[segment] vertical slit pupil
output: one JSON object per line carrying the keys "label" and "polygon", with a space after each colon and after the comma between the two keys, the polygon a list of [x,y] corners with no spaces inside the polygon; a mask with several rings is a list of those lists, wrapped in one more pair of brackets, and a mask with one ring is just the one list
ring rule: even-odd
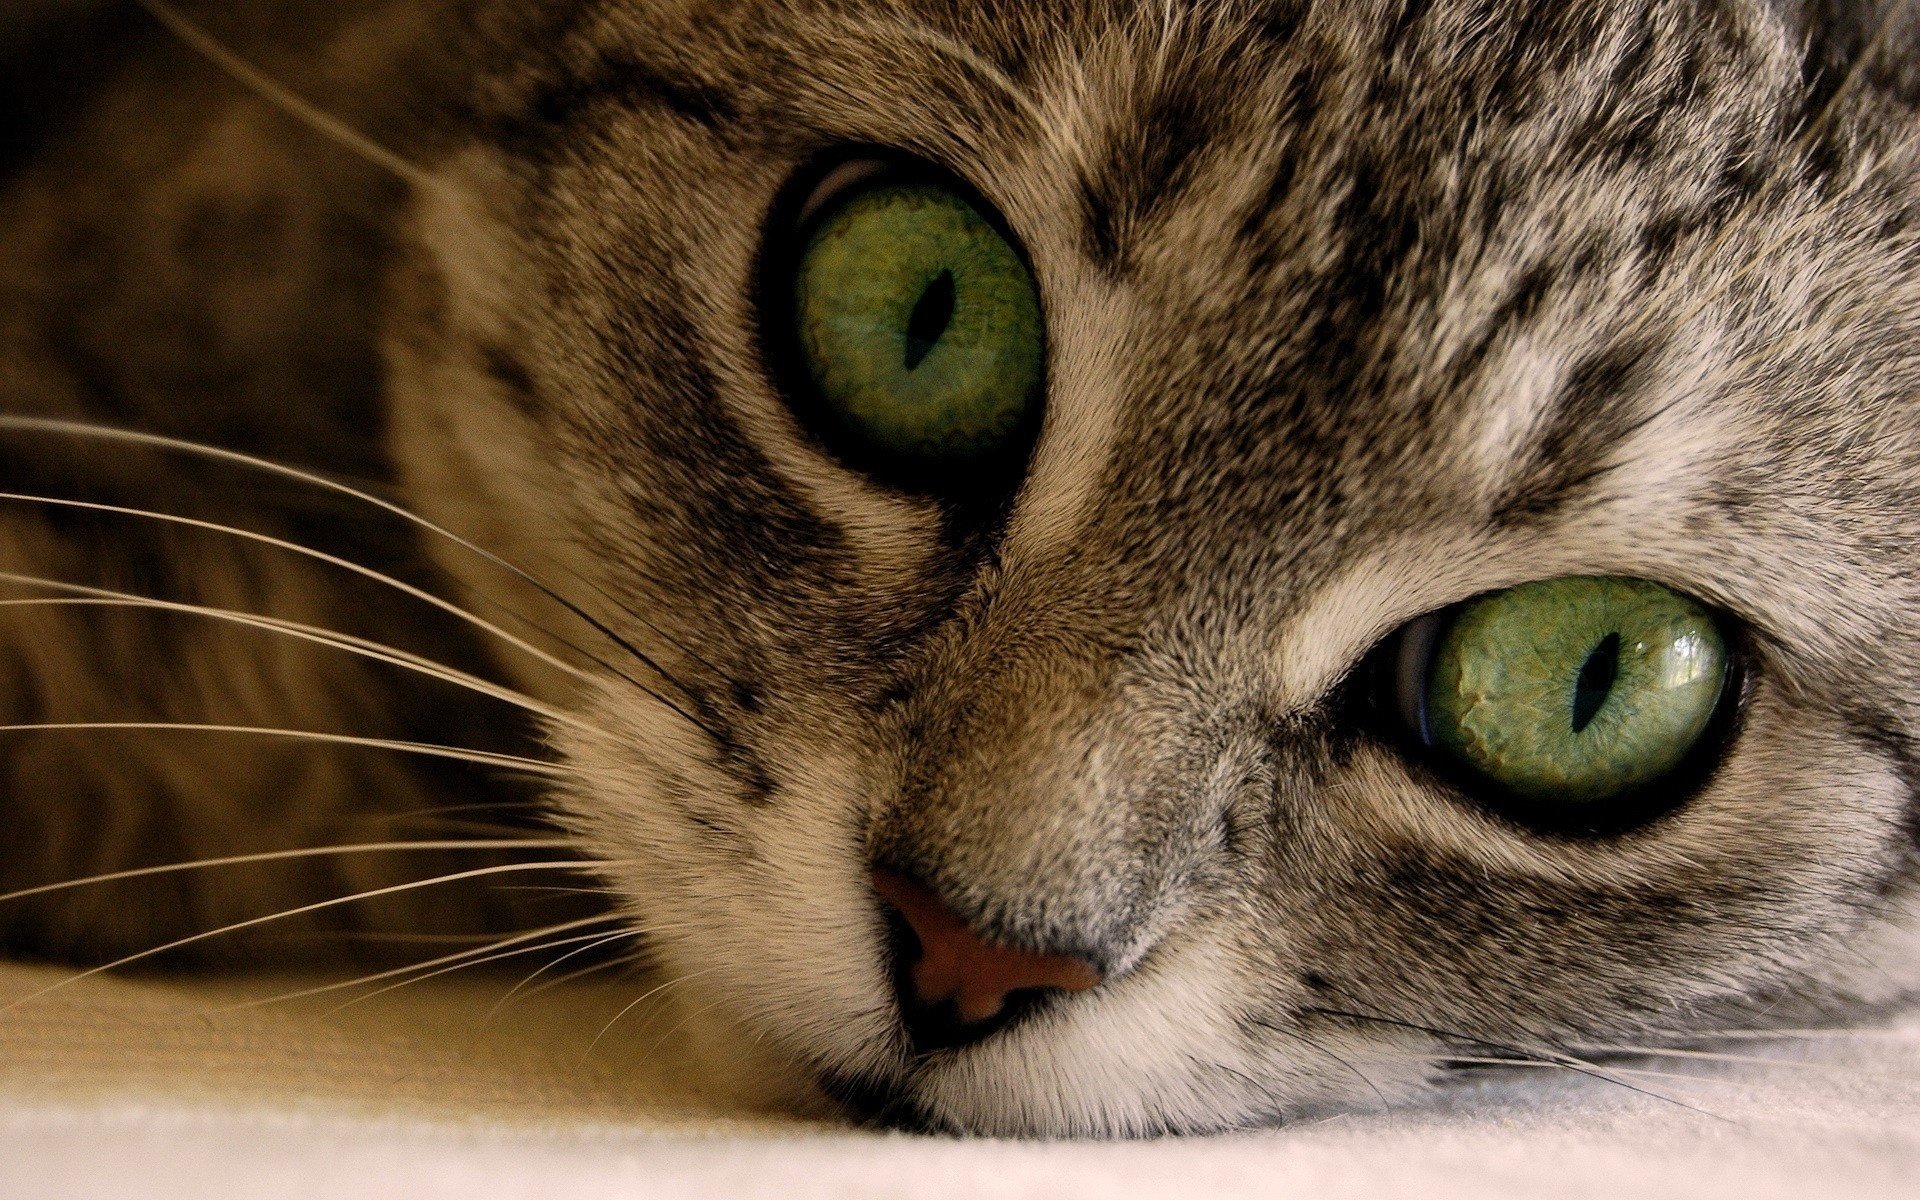
{"label": "vertical slit pupil", "polygon": [[955,282],[951,271],[943,269],[927,286],[916,303],[907,323],[904,359],[905,368],[909,371],[915,370],[931,353],[949,327],[955,310],[956,298]]}
{"label": "vertical slit pupil", "polygon": [[1608,633],[1590,653],[1580,671],[1575,686],[1572,720],[1572,731],[1579,734],[1588,726],[1604,705],[1617,678],[1621,639],[1619,633]]}

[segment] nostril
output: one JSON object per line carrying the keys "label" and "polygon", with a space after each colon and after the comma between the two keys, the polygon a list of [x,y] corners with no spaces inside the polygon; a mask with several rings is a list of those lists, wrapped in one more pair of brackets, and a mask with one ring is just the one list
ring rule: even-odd
{"label": "nostril", "polygon": [[1083,991],[1100,983],[1101,971],[1081,958],[995,944],[976,934],[962,917],[923,884],[897,872],[878,867],[873,874],[874,888],[886,906],[902,1015],[917,1048],[924,1050],[976,1042],[1019,1018],[1050,991]]}

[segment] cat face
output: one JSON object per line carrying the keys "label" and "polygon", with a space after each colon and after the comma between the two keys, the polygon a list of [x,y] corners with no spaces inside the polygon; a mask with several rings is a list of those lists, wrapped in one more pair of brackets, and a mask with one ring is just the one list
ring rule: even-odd
{"label": "cat face", "polygon": [[[1913,550],[1920,528],[1920,206],[1912,116],[1873,70],[1840,91],[1803,75],[1798,27],[1750,3],[1313,3],[672,4],[609,0],[481,23],[518,65],[474,87],[484,135],[448,150],[394,294],[395,445],[421,506],[566,579],[633,650],[601,647],[603,685],[570,700],[599,732],[555,734],[582,778],[559,801],[687,993],[829,1086],[903,1118],[991,1133],[1121,1133],[1218,1128],[1406,1089],[1437,1057],[1671,1027],[1789,996],[1815,1004],[1879,986],[1910,885],[1916,754]],[[916,1049],[895,991],[911,951],[873,891],[875,866],[912,878],[986,942],[1087,964],[1099,986],[1041,994],[991,1037]],[[1586,697],[1594,739],[1528,721],[1511,688]],[[899,382],[942,353],[932,428]],[[921,253],[952,256],[943,284],[895,286]]]}

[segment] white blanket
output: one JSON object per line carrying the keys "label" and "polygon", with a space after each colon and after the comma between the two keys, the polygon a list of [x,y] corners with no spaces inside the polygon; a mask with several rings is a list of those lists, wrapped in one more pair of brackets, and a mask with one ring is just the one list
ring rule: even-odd
{"label": "white blanket", "polygon": [[[993,1142],[868,1133],[767,1110],[727,1082],[702,1078],[680,1061],[673,1019],[645,1004],[624,1014],[596,1045],[592,1039],[637,993],[632,983],[523,992],[489,1015],[513,980],[444,977],[338,1009],[352,990],[260,1003],[323,981],[254,978],[216,982],[92,978],[0,1011],[0,1197],[457,1197],[463,1200],[589,1196],[1044,1198],[1091,1196],[1557,1196],[1920,1197],[1920,1016],[1844,1037],[1726,1046],[1764,1063],[1638,1058],[1612,1073],[1654,1095],[1556,1070],[1503,1071],[1439,1089],[1426,1099],[1253,1134],[1118,1144]],[[62,978],[58,972],[0,968],[0,1006]]]}

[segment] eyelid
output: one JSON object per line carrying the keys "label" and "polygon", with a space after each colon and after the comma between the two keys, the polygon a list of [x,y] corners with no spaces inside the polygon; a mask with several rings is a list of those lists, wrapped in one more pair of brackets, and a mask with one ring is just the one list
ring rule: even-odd
{"label": "eyelid", "polygon": [[803,229],[816,217],[842,195],[890,169],[890,164],[876,158],[854,158],[832,168],[816,183],[799,206],[794,216],[794,228]]}

